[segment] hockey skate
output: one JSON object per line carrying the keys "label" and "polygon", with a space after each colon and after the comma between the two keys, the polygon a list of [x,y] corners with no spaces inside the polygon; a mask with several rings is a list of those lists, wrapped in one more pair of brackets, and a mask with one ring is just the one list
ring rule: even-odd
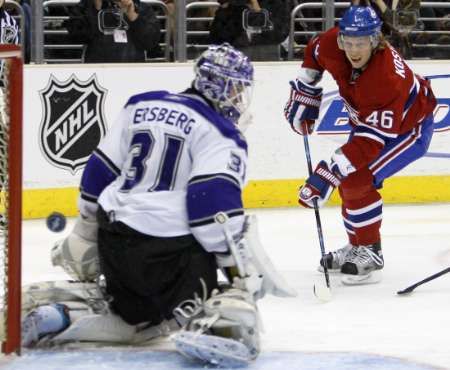
{"label": "hockey skate", "polygon": [[343,247],[334,251],[329,252],[320,260],[320,264],[318,268],[318,272],[324,272],[323,267],[325,263],[329,272],[340,272],[341,268],[344,264],[347,256],[352,249],[356,247],[349,243]]}
{"label": "hockey skate", "polygon": [[341,268],[342,280],[343,284],[348,285],[358,285],[378,283],[382,277],[381,271],[384,266],[384,261],[381,248],[381,244],[379,242],[366,246],[361,246],[352,249],[350,253],[348,253]]}

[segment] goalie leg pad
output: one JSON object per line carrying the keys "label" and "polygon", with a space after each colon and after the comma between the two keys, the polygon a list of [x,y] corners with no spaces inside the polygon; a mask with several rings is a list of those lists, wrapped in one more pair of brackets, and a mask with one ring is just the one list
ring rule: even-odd
{"label": "goalie leg pad", "polygon": [[78,302],[82,302],[91,306],[95,309],[97,306],[102,307],[106,305],[104,298],[96,283],[90,283],[74,282],[63,280],[61,281],[52,281],[35,283],[24,286],[22,290],[22,312],[24,315],[34,308],[40,306],[65,301]]}
{"label": "goalie leg pad", "polygon": [[76,234],[72,233],[66,238],[55,243],[55,244],[51,251],[51,259],[53,266],[61,266],[74,280],[87,281],[94,281],[99,274],[100,270],[99,265],[98,252],[97,243],[83,238]]}
{"label": "goalie leg pad", "polygon": [[[223,320],[227,320],[238,325],[235,326],[243,326],[247,328],[254,328],[259,325],[257,309],[252,297],[249,293],[240,289],[231,288],[222,293],[216,294],[205,302],[204,307],[205,314],[210,317],[217,315]],[[216,329],[221,327],[222,320],[218,321],[215,325]],[[225,323],[225,327],[229,325]]]}
{"label": "goalie leg pad", "polygon": [[61,344],[71,342],[91,342],[110,343],[131,344],[140,345],[160,337],[167,336],[172,332],[179,329],[179,326],[175,320],[164,321],[157,325],[129,325],[117,315],[109,313],[104,315],[92,314],[82,316],[77,320],[67,329],[51,339],[52,344]]}
{"label": "goalie leg pad", "polygon": [[[242,346],[246,348],[245,354],[240,361],[247,362],[257,357],[260,351],[260,320],[256,304],[251,293],[240,289],[231,288],[221,293],[214,291],[211,298],[205,301],[195,300],[196,307],[183,308],[183,305],[175,310],[175,315],[181,314],[184,319],[188,318],[183,330],[173,338],[175,343],[179,345],[181,352],[194,354],[199,350],[197,358],[212,363],[226,357],[231,361],[234,357],[241,358],[237,353],[243,353]],[[204,347],[211,342],[210,358],[204,359],[208,350]],[[221,338],[225,340],[211,339],[204,338],[203,334],[216,338]],[[196,335],[189,334],[183,335],[183,331],[192,333]],[[230,348],[234,348],[236,353],[232,352]],[[236,346],[231,346],[234,342]],[[193,301],[188,302],[192,305]]]}
{"label": "goalie leg pad", "polygon": [[136,331],[136,327],[125,323],[119,316],[112,314],[101,315],[95,314],[90,314],[81,317],[64,331],[52,338],[52,343],[61,343],[77,341],[125,343],[131,342]]}

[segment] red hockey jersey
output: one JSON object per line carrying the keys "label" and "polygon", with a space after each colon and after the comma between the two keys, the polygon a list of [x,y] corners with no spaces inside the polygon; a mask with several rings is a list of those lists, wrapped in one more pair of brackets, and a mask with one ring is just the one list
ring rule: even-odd
{"label": "red hockey jersey", "polygon": [[355,127],[351,140],[341,148],[343,152],[356,169],[363,167],[375,159],[388,140],[394,138],[418,126],[424,118],[434,110],[436,102],[428,81],[418,75],[414,74],[396,50],[389,45],[382,49],[376,50],[372,56],[367,67],[357,78],[352,81],[352,67],[345,54],[337,45],[338,28],[336,27],[312,39],[305,50],[305,57],[302,66],[322,72],[326,70],[331,74],[338,86],[340,94],[348,111],[351,125]]}

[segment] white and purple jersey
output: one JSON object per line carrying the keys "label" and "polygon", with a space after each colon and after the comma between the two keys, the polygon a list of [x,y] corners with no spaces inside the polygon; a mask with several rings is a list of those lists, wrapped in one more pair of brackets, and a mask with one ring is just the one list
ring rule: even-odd
{"label": "white and purple jersey", "polygon": [[193,234],[206,250],[213,252],[222,252],[227,250],[222,228],[213,221],[216,212],[225,212],[230,217],[232,233],[241,232],[244,217],[241,193],[246,180],[247,144],[240,132],[234,124],[220,115],[200,96],[189,90],[182,94],[172,94],[165,91],[150,92],[132,96],[128,101],[117,119],[90,158],[82,176],[79,206],[81,214],[93,216],[99,204],[115,221],[119,221],[144,234],[160,237],[171,237]]}

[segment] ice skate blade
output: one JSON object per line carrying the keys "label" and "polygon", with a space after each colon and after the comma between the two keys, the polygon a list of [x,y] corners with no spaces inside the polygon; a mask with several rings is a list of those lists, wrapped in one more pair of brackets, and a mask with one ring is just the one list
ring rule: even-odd
{"label": "ice skate blade", "polygon": [[382,279],[382,272],[379,270],[375,270],[377,271],[372,271],[371,273],[364,275],[356,275],[342,274],[341,281],[344,285],[363,285],[374,284],[380,282]]}

